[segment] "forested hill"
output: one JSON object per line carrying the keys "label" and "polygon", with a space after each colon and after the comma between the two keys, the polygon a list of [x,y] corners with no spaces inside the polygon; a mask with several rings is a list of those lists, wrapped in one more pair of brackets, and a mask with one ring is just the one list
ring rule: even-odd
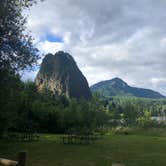
{"label": "forested hill", "polygon": [[156,99],[159,98],[166,98],[163,95],[155,91],[148,89],[138,88],[129,86],[128,84],[121,79],[119,78],[115,78],[110,80],[100,82],[91,86],[91,90],[92,92],[96,92],[100,94],[105,97],[116,96],[131,96],[135,97],[152,98]]}

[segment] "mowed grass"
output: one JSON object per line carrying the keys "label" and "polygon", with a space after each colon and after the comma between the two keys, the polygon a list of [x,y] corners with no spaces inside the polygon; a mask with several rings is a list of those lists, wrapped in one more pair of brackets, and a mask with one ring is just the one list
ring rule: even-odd
{"label": "mowed grass", "polygon": [[109,134],[105,136],[101,139],[90,145],[65,145],[61,143],[60,139],[60,135],[51,135],[43,134],[39,142],[19,142],[21,143],[12,142],[0,141],[0,157],[14,159],[16,160],[17,156],[17,152],[27,150],[28,154],[27,166],[110,166],[114,163],[123,163],[127,166],[166,166],[166,137],[162,136],[140,135],[119,135]]}

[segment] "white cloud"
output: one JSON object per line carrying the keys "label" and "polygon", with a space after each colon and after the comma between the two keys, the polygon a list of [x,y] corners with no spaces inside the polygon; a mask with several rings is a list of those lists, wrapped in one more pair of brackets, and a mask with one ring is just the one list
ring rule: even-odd
{"label": "white cloud", "polygon": [[21,73],[22,79],[24,81],[33,81],[35,78],[37,74],[38,70],[34,71],[35,70],[31,71],[25,71]]}
{"label": "white cloud", "polygon": [[64,50],[65,48],[64,47],[64,43],[60,42],[50,42],[46,40],[47,41],[43,41],[39,42],[37,46],[40,51],[45,54],[49,53],[53,53],[54,55],[57,51],[61,50]]}
{"label": "white cloud", "polygon": [[[165,13],[166,4],[166,0],[160,0],[156,1],[152,0],[141,0],[137,1],[125,0],[83,0],[47,0],[42,3],[39,3],[31,9],[28,22],[28,27],[36,39],[38,47],[42,52],[46,53],[50,52],[54,53],[59,50],[63,50],[67,51],[73,55],[79,66],[87,78],[90,85],[98,81],[110,79],[119,76],[133,86],[152,88],[166,94],[166,81],[162,79],[166,78],[165,68],[166,64],[165,57],[166,59],[166,11]],[[45,37],[49,34],[56,36],[61,36],[63,39],[63,43],[53,42],[49,42]]]}

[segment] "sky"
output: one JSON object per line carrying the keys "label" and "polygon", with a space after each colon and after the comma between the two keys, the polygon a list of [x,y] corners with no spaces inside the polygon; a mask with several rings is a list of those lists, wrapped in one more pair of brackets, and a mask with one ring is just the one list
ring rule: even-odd
{"label": "sky", "polygon": [[[100,81],[111,79],[118,76],[132,86],[152,89],[166,95],[166,73],[165,69],[166,65],[166,13],[166,0],[102,0],[46,0],[33,6],[28,12],[27,29],[34,38],[34,43],[43,55],[47,53],[55,53],[60,50],[66,51],[72,55],[77,63],[78,66],[88,80],[89,86]],[[23,79],[34,79],[38,70],[30,71],[24,73]],[[39,62],[40,65],[41,60]]]}

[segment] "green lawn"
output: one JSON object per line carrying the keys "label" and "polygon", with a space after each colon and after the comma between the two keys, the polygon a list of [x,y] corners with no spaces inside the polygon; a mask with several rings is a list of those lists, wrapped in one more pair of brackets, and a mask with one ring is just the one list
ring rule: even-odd
{"label": "green lawn", "polygon": [[166,166],[166,137],[162,136],[130,135],[110,135],[104,136],[103,139],[99,140],[95,143],[91,145],[63,145],[60,141],[58,135],[41,135],[41,140],[37,142],[25,143],[19,143],[0,141],[0,157],[14,159],[16,159],[17,152],[24,150],[28,151],[28,162],[27,166],[111,166],[112,163],[123,163],[127,166]]}

